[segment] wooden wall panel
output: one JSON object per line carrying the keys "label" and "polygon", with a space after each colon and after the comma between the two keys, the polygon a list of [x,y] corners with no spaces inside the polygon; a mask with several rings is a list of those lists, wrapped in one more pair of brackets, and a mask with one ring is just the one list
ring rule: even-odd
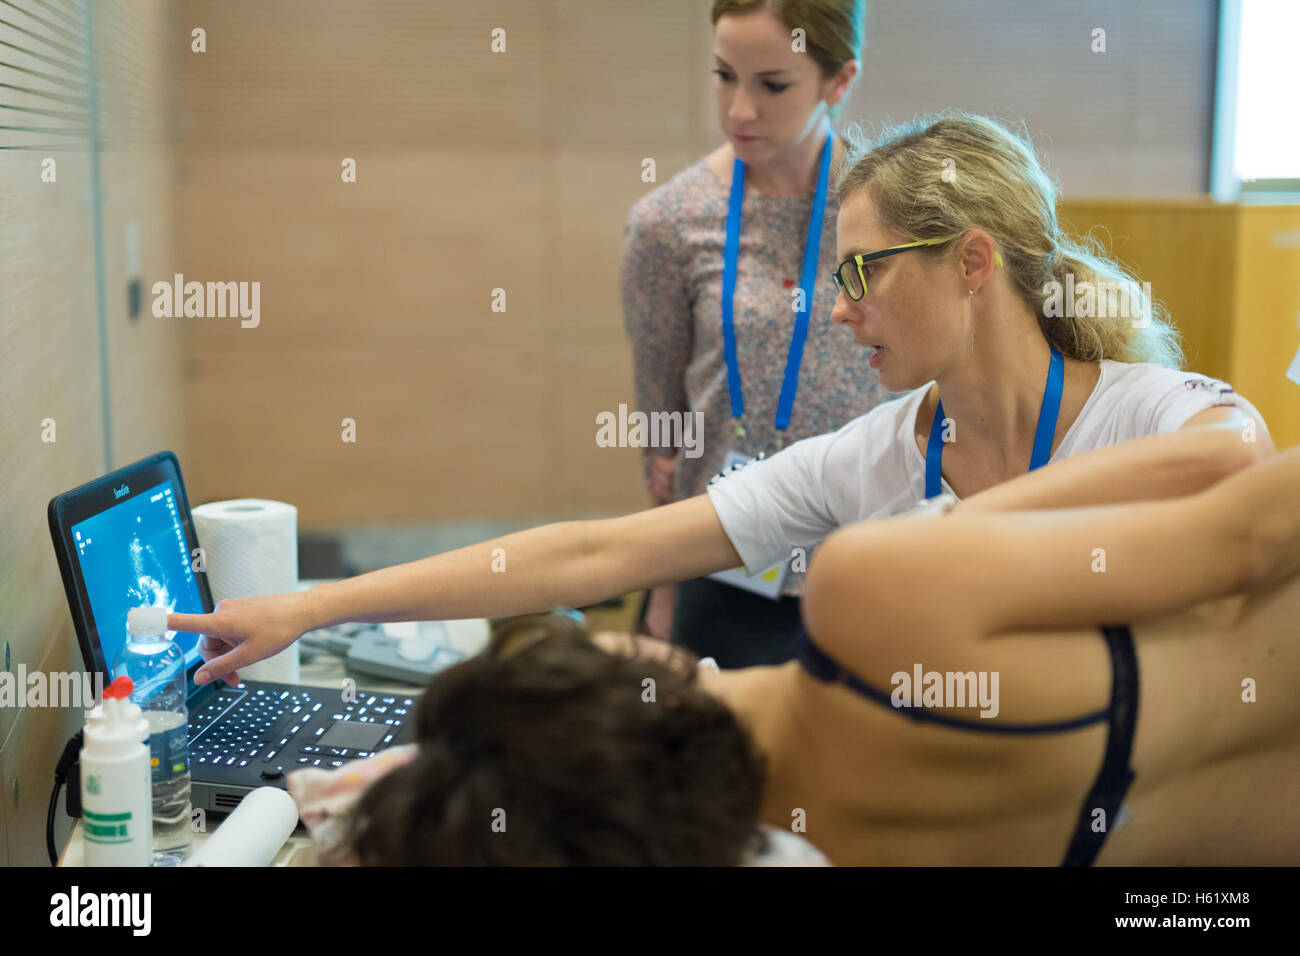
{"label": "wooden wall panel", "polygon": [[[553,350],[547,353],[559,398],[551,426],[563,455],[556,476],[559,514],[621,513],[647,506],[650,499],[641,489],[641,450],[596,446],[596,415],[603,411],[617,412],[620,402],[636,409],[632,356],[624,326],[619,279],[626,211],[638,195],[655,187],[640,181],[642,157],[630,148],[574,147],[556,151],[554,183],[558,198],[556,224],[556,268],[550,275],[548,312],[565,319],[557,324]],[[659,183],[698,158],[683,147],[653,149]]]}
{"label": "wooden wall panel", "polygon": [[[4,351],[4,374],[0,378],[0,481],[0,609],[7,623],[0,640],[0,669],[36,671],[63,657],[75,642],[46,525],[45,507],[51,495],[95,474],[104,460],[92,265],[91,168],[88,149],[89,111],[84,92],[87,39],[75,9],[51,17],[32,7],[7,9],[0,31],[0,82],[6,83],[0,104],[0,208],[0,338]],[[72,725],[63,711],[0,707],[0,803],[4,804],[5,830],[1,855],[11,865],[39,863],[24,852],[20,834],[37,826],[26,799],[50,774],[57,753],[30,766],[27,741],[35,735],[53,747],[60,730]],[[41,181],[47,168],[53,171],[54,182]]]}
{"label": "wooden wall panel", "polygon": [[[524,514],[550,508],[551,473],[545,468],[549,427],[538,352],[485,346],[450,346],[425,355],[402,346],[387,347],[310,349],[291,357],[254,349],[238,355],[214,353],[196,358],[191,420],[198,449],[191,459],[197,499],[255,496],[290,501],[300,508],[300,526],[320,526],[324,520],[395,521],[415,516],[475,517],[486,500],[508,513]],[[356,443],[342,442],[340,422],[347,417],[356,422]]]}
{"label": "wooden wall panel", "polygon": [[1261,408],[1278,448],[1300,444],[1300,384],[1286,377],[1287,370],[1300,348],[1300,206],[1268,207],[1241,207],[1238,248],[1235,260],[1237,275],[1233,330],[1233,385]]}
{"label": "wooden wall panel", "polygon": [[1063,202],[1059,218],[1077,235],[1094,229],[1112,257],[1119,259],[1140,281],[1150,282],[1152,295],[1167,306],[1173,323],[1182,334],[1187,367],[1217,378],[1229,379],[1232,366],[1232,316],[1236,276],[1232,264],[1236,238],[1237,219],[1234,208],[1206,201],[1103,201],[1075,200]]}
{"label": "wooden wall panel", "polygon": [[1165,303],[1183,336],[1188,368],[1228,381],[1257,406],[1266,419],[1278,448],[1300,443],[1300,386],[1284,376],[1300,342],[1300,207],[1223,205],[1206,201],[1074,201],[1063,204],[1060,216],[1078,231],[1101,225],[1107,246],[1143,280],[1151,282],[1153,294]]}
{"label": "wooden wall panel", "polygon": [[[42,669],[76,644],[47,527],[45,510],[49,497],[101,472],[103,460],[98,351],[94,330],[91,211],[84,201],[90,181],[86,151],[0,151],[0,342],[4,342],[4,373],[0,378],[0,498],[0,609],[7,620],[0,646],[8,649],[10,671]],[[25,810],[24,795],[50,776],[57,752],[30,769],[23,764],[24,736],[36,735],[55,747],[60,711],[0,708],[0,802],[6,803],[10,865],[40,863],[12,845],[22,831],[45,821]],[[41,160],[47,156],[56,160],[57,183],[40,182]],[[43,419],[53,419],[55,442],[42,442]]]}
{"label": "wooden wall panel", "polygon": [[699,80],[710,80],[697,52],[703,40],[711,44],[711,38],[692,32],[692,15],[705,5],[687,0],[647,3],[636,0],[546,0],[536,6],[545,12],[545,81],[553,125],[553,144],[562,147],[587,146],[660,149],[664,143],[686,142],[692,134],[691,117]]}
{"label": "wooden wall panel", "polygon": [[[489,0],[466,3],[455,0],[326,0],[226,0],[222,3],[190,0],[180,4],[179,20],[189,29],[202,26],[207,31],[207,52],[187,54],[182,60],[181,136],[187,145],[222,148],[329,145],[352,149],[368,146],[541,144],[553,133],[544,79],[551,53],[544,45],[547,4]],[[491,31],[498,26],[506,30],[506,53],[491,53]]]}
{"label": "wooden wall panel", "polygon": [[596,415],[603,410],[617,414],[620,402],[635,410],[636,405],[632,379],[632,357],[626,342],[573,341],[558,348],[553,359],[563,371],[553,425],[561,461],[556,476],[557,514],[584,515],[619,514],[650,506],[650,500],[641,483],[641,449],[597,446],[595,439],[597,430]]}
{"label": "wooden wall panel", "polygon": [[[190,451],[183,359],[186,327],[153,317],[150,288],[155,277],[170,277],[179,267],[180,260],[175,231],[175,156],[169,147],[149,146],[103,154],[101,159],[103,180],[106,323],[115,467],[167,448],[174,450],[184,463]],[[128,275],[126,255],[128,225],[138,235],[139,279],[142,289],[139,315],[132,319],[128,313]]]}
{"label": "wooden wall panel", "polygon": [[[546,158],[535,151],[503,154],[499,151],[407,150],[357,154],[358,182],[340,181],[341,152],[320,150],[185,150],[182,207],[186,279],[261,282],[261,322],[255,329],[221,319],[183,319],[197,352],[271,349],[285,354],[315,345],[436,347],[454,344],[507,344],[539,335],[543,325],[549,213],[544,186]],[[507,313],[492,312],[492,289],[507,289]]]}
{"label": "wooden wall panel", "polygon": [[[24,664],[28,672],[80,670],[81,664],[44,512],[49,498],[130,459],[169,445],[185,454],[179,338],[174,331],[127,319],[124,238],[128,220],[139,224],[142,269],[170,270],[174,253],[171,162],[167,126],[166,7],[161,0],[104,0],[93,7],[93,34],[87,31],[82,3],[29,5],[46,25],[32,28],[61,46],[43,48],[52,58],[26,57],[6,46],[3,63],[36,68],[56,79],[44,81],[69,102],[6,91],[6,105],[44,109],[57,102],[55,113],[0,109],[0,125],[40,126],[42,133],[0,130],[0,199],[0,342],[4,343],[4,372],[0,382],[0,513],[0,603],[12,669]],[[80,710],[0,708],[0,793],[6,836],[1,856],[11,865],[46,865],[44,826],[53,768],[65,741],[83,722]],[[102,215],[107,339],[102,340],[97,319],[95,187],[86,64],[94,60],[102,152],[99,187]],[[100,349],[107,355],[112,442],[105,442]],[[57,182],[41,182],[41,159],[56,160]],[[0,25],[0,39],[22,45],[36,41]],[[56,442],[41,441],[44,418],[55,419]],[[34,26],[12,5],[5,18],[18,25]],[[16,71],[0,65],[0,82],[13,83]],[[55,832],[61,839],[69,823],[60,810]],[[21,85],[32,85],[32,75],[20,72]]]}
{"label": "wooden wall panel", "polygon": [[[707,83],[710,36],[692,28],[700,10],[689,0],[660,4],[555,1],[532,4],[375,3],[311,5],[314,17],[295,17],[300,4],[183,4],[181,20],[208,27],[208,53],[181,58],[182,225],[186,279],[262,281],[262,326],[247,330],[226,319],[188,319],[189,399],[195,446],[188,469],[196,500],[248,495],[285,498],[299,506],[302,526],[319,528],[375,522],[604,513],[643,507],[637,450],[596,448],[594,413],[634,399],[617,281],[629,205],[656,185],[641,182],[641,159],[653,156],[661,183],[705,151],[695,108]],[[339,422],[346,414],[358,421],[358,444],[341,443]],[[490,54],[489,31],[506,26],[508,53]],[[340,160],[357,159],[357,183],[340,182]],[[507,313],[491,312],[491,289],[506,288]]]}
{"label": "wooden wall panel", "polygon": [[[175,204],[176,175],[172,99],[177,58],[188,48],[188,34],[170,15],[169,0],[96,0],[97,88],[101,111],[101,174],[105,300],[114,468],[168,447],[186,461],[189,449],[182,362],[185,327],[159,321],[152,316],[152,280],[172,275],[180,266]],[[133,278],[141,282],[140,312],[134,317],[128,314],[128,284]],[[135,274],[128,272],[128,228],[136,235]]]}
{"label": "wooden wall panel", "polygon": [[[553,505],[542,457],[548,443],[547,392],[547,211],[534,168],[545,162],[532,155],[424,150],[360,155],[357,184],[339,182],[338,153],[281,151],[189,152],[183,203],[187,279],[261,282],[260,326],[246,329],[235,319],[177,319],[190,330],[191,418],[196,445],[190,472],[196,500],[246,495],[279,498],[298,504],[303,526],[396,519],[475,516],[485,508],[520,514],[543,513]],[[358,422],[357,444],[342,443],[340,421],[347,416]],[[491,310],[495,288],[505,289],[505,313]]]}
{"label": "wooden wall panel", "polygon": [[[554,267],[548,271],[548,313],[558,316],[553,328],[565,344],[587,342],[627,345],[619,282],[626,218],[631,205],[642,195],[652,190],[700,157],[683,146],[660,145],[644,152],[629,144],[612,147],[575,146],[556,151],[549,179],[555,213],[550,225]],[[641,182],[642,159],[648,157],[655,159],[657,182]]]}
{"label": "wooden wall panel", "polygon": [[[21,709],[0,755],[0,792],[8,814],[7,835],[9,865],[48,866],[45,836],[46,818],[55,765],[66,742],[84,723],[84,711],[74,708],[43,707]],[[46,640],[38,658],[26,661],[28,671],[78,673],[82,671],[81,659],[65,606],[59,612],[62,619],[43,636]],[[54,826],[56,848],[61,848],[72,826],[61,798]]]}

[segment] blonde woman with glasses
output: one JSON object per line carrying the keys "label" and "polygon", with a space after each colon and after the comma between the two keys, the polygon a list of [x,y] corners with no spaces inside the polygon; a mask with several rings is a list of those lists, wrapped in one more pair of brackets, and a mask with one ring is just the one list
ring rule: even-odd
{"label": "blonde woman with glasses", "polygon": [[[1133,283],[1119,267],[1062,234],[1056,219],[1057,193],[1027,141],[987,117],[958,114],[893,130],[872,148],[856,150],[838,184],[836,299],[832,314],[867,349],[886,389],[907,392],[830,433],[805,439],[710,485],[705,494],[620,518],[552,524],[295,594],[223,602],[212,615],[173,615],[171,627],[206,634],[200,681],[235,676],[238,667],[275,654],[307,630],[338,622],[489,617],[592,604],[610,597],[743,565],[756,574],[780,560],[807,553],[838,527],[895,514],[937,497],[964,498],[1056,461],[1090,450],[1089,465],[1042,476],[1020,508],[1073,507],[1178,497],[1270,455],[1274,449],[1257,410],[1225,383],[1181,370],[1175,333],[1152,304],[1137,295],[1134,316],[1055,315],[1055,284]],[[493,561],[504,552],[509,573],[493,573]],[[1161,441],[1129,441],[1158,434]]]}

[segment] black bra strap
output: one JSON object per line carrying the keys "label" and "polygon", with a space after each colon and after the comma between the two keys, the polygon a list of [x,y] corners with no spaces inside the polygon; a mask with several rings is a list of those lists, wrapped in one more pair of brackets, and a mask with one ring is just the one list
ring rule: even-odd
{"label": "black bra strap", "polygon": [[1103,710],[1069,720],[1047,723],[1013,723],[1004,721],[964,719],[950,716],[927,707],[899,707],[892,702],[891,695],[867,683],[845,669],[836,661],[814,644],[805,630],[801,629],[796,639],[795,649],[797,658],[806,671],[818,680],[828,683],[841,683],[854,692],[916,722],[926,722],[961,730],[997,734],[1042,734],[1068,732],[1105,721],[1109,711]]}
{"label": "black bra strap", "polygon": [[[1113,678],[1108,740],[1101,769],[1091,790],[1083,802],[1075,831],[1062,866],[1090,866],[1095,860],[1111,828],[1115,826],[1123,800],[1135,776],[1130,764],[1139,698],[1139,680],[1136,656],[1130,629],[1125,625],[1102,627],[1111,654]],[[1093,815],[1098,808],[1104,811],[1104,829],[1098,832],[1093,831]]]}

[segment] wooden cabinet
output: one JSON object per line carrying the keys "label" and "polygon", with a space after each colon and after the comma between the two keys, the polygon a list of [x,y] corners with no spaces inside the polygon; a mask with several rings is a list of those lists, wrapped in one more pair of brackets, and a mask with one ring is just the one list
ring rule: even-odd
{"label": "wooden cabinet", "polygon": [[1285,376],[1300,347],[1300,204],[1283,206],[1223,205],[1208,201],[1083,200],[1063,203],[1058,217],[1076,235],[1093,229],[1110,253],[1150,286],[1154,297],[1164,303],[1182,336],[1187,368],[1228,381],[1260,410],[1279,449],[1300,443],[1300,386]]}

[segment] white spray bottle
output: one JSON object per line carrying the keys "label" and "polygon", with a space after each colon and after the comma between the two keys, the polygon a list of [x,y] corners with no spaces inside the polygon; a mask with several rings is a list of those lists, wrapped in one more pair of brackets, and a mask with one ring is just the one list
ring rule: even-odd
{"label": "white spray bottle", "polygon": [[103,706],[91,714],[84,731],[84,746],[80,753],[80,768],[85,864],[89,866],[150,866],[152,862],[152,781],[148,740],[151,729],[139,706],[128,700],[134,688],[130,678],[123,676],[113,681],[104,691]]}

